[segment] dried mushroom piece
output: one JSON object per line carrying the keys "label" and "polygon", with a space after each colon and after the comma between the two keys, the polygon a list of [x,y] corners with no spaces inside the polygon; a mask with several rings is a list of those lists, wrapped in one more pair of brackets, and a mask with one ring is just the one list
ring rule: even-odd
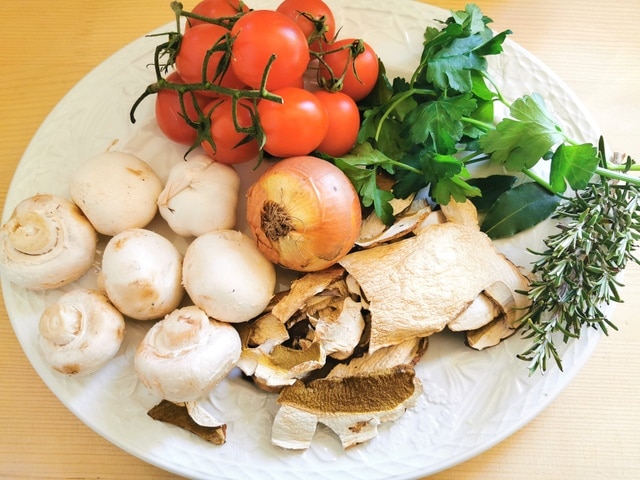
{"label": "dried mushroom piece", "polygon": [[215,426],[204,426],[200,425],[190,416],[186,406],[182,406],[165,400],[163,400],[148,411],[148,415],[155,420],[171,424],[190,432],[207,441],[216,445],[223,445],[226,441],[226,424]]}
{"label": "dried mushroom piece", "polygon": [[241,327],[240,331],[243,342],[243,351],[238,365],[245,374],[253,378],[254,382],[266,391],[278,391],[285,386],[307,377],[313,372],[324,367],[328,356],[338,359],[345,359],[351,356],[360,343],[365,329],[365,323],[361,303],[351,298],[351,288],[346,281],[343,267],[335,267],[327,270],[307,274],[292,283],[291,289],[272,306],[271,311],[254,321]]}
{"label": "dried mushroom piece", "polygon": [[302,349],[292,348],[282,345],[277,345],[268,353],[262,352],[258,349],[244,349],[237,366],[242,370],[245,375],[252,377],[254,383],[266,391],[275,392],[280,391],[282,387],[293,384],[297,380],[305,377],[310,373],[323,367],[326,361],[326,354],[320,343],[311,343],[308,348]]}
{"label": "dried mushroom piece", "polygon": [[367,230],[361,230],[361,235],[355,244],[361,247],[369,248],[396,240],[410,234],[422,225],[426,218],[432,214],[432,210],[428,204],[423,200],[415,200],[409,208],[402,215],[398,215],[394,223],[388,227],[383,224],[377,215],[372,214],[384,228],[374,228],[367,226]]}
{"label": "dried mushroom piece", "polygon": [[369,304],[371,323],[370,351],[398,343],[413,337],[424,337],[443,330],[447,324],[455,319],[483,292],[499,281],[508,287],[514,298],[513,308],[508,308],[510,317],[515,320],[527,301],[526,296],[514,292],[527,290],[528,280],[510,261],[496,250],[488,236],[472,226],[450,222],[422,228],[417,235],[389,244],[351,253],[339,262],[358,282]]}
{"label": "dried mushroom piece", "polygon": [[293,281],[289,290],[272,309],[272,313],[285,324],[293,315],[304,307],[311,298],[327,289],[330,284],[344,276],[344,269],[339,266],[335,266],[324,270],[307,274]]}
{"label": "dried mushroom piece", "polygon": [[457,202],[452,199],[447,205],[441,205],[441,210],[447,222],[450,222],[468,226],[479,230],[480,228],[478,218],[477,210],[474,204],[468,199],[464,202]]}
{"label": "dried mushroom piece", "polygon": [[276,316],[271,313],[266,313],[254,321],[238,325],[238,329],[244,349],[258,348],[261,352],[269,353],[275,345],[283,343],[289,339],[289,335],[285,326]]}
{"label": "dried mushroom piece", "polygon": [[420,338],[416,337],[395,345],[379,349],[371,353],[367,352],[361,356],[352,358],[346,363],[339,363],[327,374],[327,378],[338,377],[360,376],[382,371],[396,367],[400,365],[410,365],[415,366],[425,353],[428,346],[428,337]]}
{"label": "dried mushroom piece", "polygon": [[482,327],[493,320],[500,315],[501,311],[499,306],[488,296],[481,292],[463,312],[446,325],[450,330],[455,332],[474,330]]}
{"label": "dried mushroom piece", "polygon": [[[363,219],[359,236],[356,242],[357,245],[368,242],[372,239],[377,237],[382,234],[388,227],[373,210],[368,216]],[[397,218],[410,209],[411,209],[415,201],[415,195],[411,195],[408,197],[403,199],[399,198],[394,198],[388,202],[391,206],[393,215]],[[421,206],[423,201],[420,201]]]}
{"label": "dried mushroom piece", "polygon": [[315,336],[314,341],[320,343],[327,355],[337,359],[345,359],[351,356],[360,342],[363,333],[365,329],[365,321],[363,316],[361,303],[353,300],[349,297],[345,297],[339,303],[338,308],[327,308],[326,311],[321,311],[317,318],[313,318]]}
{"label": "dried mushroom piece", "polygon": [[483,326],[475,330],[466,331],[466,342],[468,346],[476,350],[482,350],[497,345],[503,340],[514,334],[516,330],[509,325],[504,317],[498,317],[498,318]]}
{"label": "dried mushroom piece", "polygon": [[324,424],[337,434],[344,449],[374,438],[377,434],[377,428],[381,423],[397,420],[408,408],[413,407],[422,391],[422,386],[411,365],[401,365],[367,375],[316,379],[306,384],[300,381],[282,390],[277,401],[281,406],[276,415],[272,429],[272,443],[287,449],[304,449],[309,447],[318,423]]}

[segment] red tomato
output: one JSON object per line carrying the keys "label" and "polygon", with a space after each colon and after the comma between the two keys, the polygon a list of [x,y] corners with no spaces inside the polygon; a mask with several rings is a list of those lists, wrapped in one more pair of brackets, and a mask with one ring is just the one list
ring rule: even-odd
{"label": "red tomato", "polygon": [[[201,0],[190,12],[209,18],[231,17],[241,13],[245,13],[250,10],[247,5],[240,0]],[[207,22],[193,18],[187,18],[186,28]]]}
{"label": "red tomato", "polygon": [[349,152],[354,146],[357,140],[360,126],[360,118],[358,106],[352,98],[341,92],[331,92],[320,90],[314,93],[326,108],[328,115],[328,130],[326,135],[316,150],[334,157],[339,157]]}
{"label": "red tomato", "polygon": [[[336,23],[333,13],[328,5],[321,0],[285,0],[277,7],[276,11],[280,12],[292,19],[299,25],[306,37],[312,51],[322,51],[326,49],[326,44],[332,42],[336,34]],[[319,22],[317,23],[311,20],[309,16]]]}
{"label": "red tomato", "polygon": [[265,134],[265,141],[264,150],[271,155],[278,157],[288,157],[305,155],[315,150],[324,138],[328,129],[328,113],[318,98],[312,93],[302,88],[294,87],[287,87],[271,92],[283,98],[283,104],[267,100],[259,100],[257,110],[261,126]]}
{"label": "red tomato", "polygon": [[[245,142],[247,134],[237,132],[233,118],[233,104],[230,98],[215,100],[205,107],[205,111],[210,112],[211,125],[210,130],[211,137],[215,145],[215,150],[210,142],[202,141],[202,147],[211,158],[221,163],[230,164],[242,163],[257,157],[259,150],[258,142],[254,139]],[[239,125],[244,128],[251,127],[254,115],[252,114],[254,107],[252,102],[246,99],[239,99],[237,103],[236,116]]]}
{"label": "red tomato", "polygon": [[[186,83],[202,83],[203,67],[207,53],[229,31],[223,27],[211,24],[202,24],[192,27],[184,32],[180,48],[176,57],[176,70]],[[237,78],[231,68],[227,68],[222,77],[215,79],[218,67],[224,55],[224,51],[212,53],[208,60],[206,72],[206,80],[225,87],[239,89],[244,87],[244,83]],[[208,92],[212,97],[217,95],[212,92]]]}
{"label": "red tomato", "polygon": [[272,64],[266,86],[271,91],[290,85],[303,75],[309,62],[309,48],[304,34],[298,25],[284,14],[270,10],[254,10],[241,17],[232,28],[231,33],[235,39],[232,46],[232,68],[238,78],[252,88],[259,88],[268,62],[272,55],[276,55],[276,59]]}
{"label": "red tomato", "polygon": [[[323,56],[324,63],[320,62],[318,73],[318,82],[329,90],[341,91],[357,101],[361,100],[369,94],[376,84],[379,72],[379,61],[376,53],[368,44],[359,40],[349,38],[340,40],[329,46],[330,52]],[[355,42],[361,42],[363,49],[355,58],[351,51],[350,45],[355,45]]]}
{"label": "red tomato", "polygon": [[[184,116],[185,112],[188,118],[194,121],[199,120],[199,114],[194,104],[194,100],[204,112],[204,108],[212,99],[196,93],[188,93],[184,95],[184,112],[180,104],[179,93],[173,90],[165,89],[159,91],[156,96],[155,109],[155,118],[160,129],[170,140],[187,145],[192,145],[197,139],[197,131],[187,123]],[[184,83],[176,72],[173,72],[167,76],[167,80],[173,83]]]}

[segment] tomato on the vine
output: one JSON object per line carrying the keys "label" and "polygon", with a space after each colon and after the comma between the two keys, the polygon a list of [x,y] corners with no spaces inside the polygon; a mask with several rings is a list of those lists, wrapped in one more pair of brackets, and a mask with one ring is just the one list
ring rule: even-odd
{"label": "tomato on the vine", "polygon": [[[326,89],[332,91],[340,91],[350,96],[356,101],[363,99],[372,91],[376,84],[379,72],[379,60],[377,55],[370,45],[360,39],[346,38],[337,41],[330,45],[328,53],[324,54],[318,70],[318,82]],[[358,54],[354,55],[353,50],[358,50]]]}
{"label": "tomato on the vine", "polygon": [[[190,28],[184,32],[180,47],[176,57],[176,69],[182,79],[187,83],[203,83],[203,66],[207,61],[206,80],[221,86],[236,89],[244,88],[244,83],[238,79],[231,68],[224,69],[224,64],[219,66],[225,55],[225,51],[216,51],[207,58],[207,52],[220,42],[224,43],[224,37],[230,32],[223,27],[214,24],[204,23]],[[210,96],[217,96],[214,92],[206,91]]]}
{"label": "tomato on the vine", "polygon": [[[214,145],[205,139],[201,145],[204,150],[212,159],[221,163],[230,164],[243,163],[257,157],[259,152],[259,147],[255,138],[250,137],[244,132],[238,132],[234,122],[234,105],[231,97],[218,100],[215,100],[205,107],[205,111],[209,112],[210,124],[210,134]],[[236,121],[241,128],[249,128],[253,126],[253,120],[255,115],[253,102],[242,98],[237,101],[235,108]]]}
{"label": "tomato on the vine", "polygon": [[302,77],[309,62],[309,48],[304,34],[298,25],[284,14],[271,10],[254,10],[243,15],[234,25],[231,32],[233,38],[231,66],[238,78],[252,88],[259,88],[263,79],[265,70],[271,57],[275,54],[275,59],[271,66],[266,85],[268,90],[274,90],[287,86]]}
{"label": "tomato on the vine", "polygon": [[324,138],[316,150],[334,157],[339,157],[345,155],[353,148],[356,143],[360,126],[360,116],[358,107],[355,101],[347,95],[341,92],[330,92],[323,90],[319,90],[314,93],[325,107],[328,114],[328,130]]}
{"label": "tomato on the vine", "polygon": [[[245,13],[249,11],[249,7],[241,0],[202,0],[190,11],[193,13],[205,17],[211,18],[232,17],[240,13]],[[189,28],[199,24],[208,23],[202,20],[194,18],[187,18],[186,28]]]}
{"label": "tomato on the vine", "polygon": [[333,41],[336,34],[336,22],[332,11],[328,5],[322,0],[285,0],[275,9],[295,21],[300,27],[307,39],[311,50],[316,52],[325,50],[327,44]]}
{"label": "tomato on the vine", "polygon": [[[189,92],[183,95],[184,111],[180,103],[179,95],[177,91],[170,89],[162,89],[156,94],[155,109],[155,118],[160,129],[166,137],[175,142],[187,145],[192,145],[197,139],[197,132],[195,128],[188,124],[185,118],[185,114],[191,121],[197,121],[200,115],[196,107],[196,103],[202,112],[204,108],[211,100],[210,98],[195,92]],[[166,80],[172,83],[185,83],[175,71],[167,76]]]}
{"label": "tomato on the vine", "polygon": [[265,136],[264,150],[271,155],[278,157],[290,157],[308,154],[318,147],[324,138],[328,129],[328,114],[325,108],[318,98],[311,92],[302,88],[294,87],[287,87],[271,92],[283,98],[283,103],[263,99],[258,102],[257,110],[261,126]]}

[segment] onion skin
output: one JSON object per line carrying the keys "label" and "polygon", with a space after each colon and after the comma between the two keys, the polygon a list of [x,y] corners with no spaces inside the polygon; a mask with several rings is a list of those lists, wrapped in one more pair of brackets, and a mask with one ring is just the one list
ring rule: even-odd
{"label": "onion skin", "polygon": [[274,164],[250,187],[247,193],[247,219],[260,251],[271,261],[291,270],[306,272],[322,270],[336,263],[350,251],[358,237],[362,221],[360,201],[353,185],[340,169],[325,160],[309,156],[299,156],[281,160]]}

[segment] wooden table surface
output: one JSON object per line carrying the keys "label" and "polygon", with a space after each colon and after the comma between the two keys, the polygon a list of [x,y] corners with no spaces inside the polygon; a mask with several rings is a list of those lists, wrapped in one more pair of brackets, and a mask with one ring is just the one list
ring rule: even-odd
{"label": "wooden table surface", "polygon": [[[633,264],[625,275],[624,304],[616,309],[613,319],[620,329],[601,341],[584,368],[554,402],[527,426],[490,450],[454,468],[434,475],[433,479],[586,479],[640,479],[640,285],[640,268]],[[32,136],[49,111],[74,84],[109,55],[154,28],[172,20],[168,0],[106,1],[67,0],[60,2],[29,0],[4,2],[0,18],[2,73],[0,81],[0,204],[4,203],[13,171]],[[640,159],[640,4],[635,0],[527,0],[480,0],[476,2],[493,21],[496,29],[510,28],[515,33],[510,37],[539,57],[571,87],[593,115],[612,147]],[[0,304],[0,478],[93,479],[164,479],[177,478],[128,454],[96,434],[69,412],[41,381],[22,352],[11,327],[4,305]],[[448,0],[434,0],[429,2],[448,9],[461,9],[465,4]],[[248,4],[257,7],[260,0]]]}

